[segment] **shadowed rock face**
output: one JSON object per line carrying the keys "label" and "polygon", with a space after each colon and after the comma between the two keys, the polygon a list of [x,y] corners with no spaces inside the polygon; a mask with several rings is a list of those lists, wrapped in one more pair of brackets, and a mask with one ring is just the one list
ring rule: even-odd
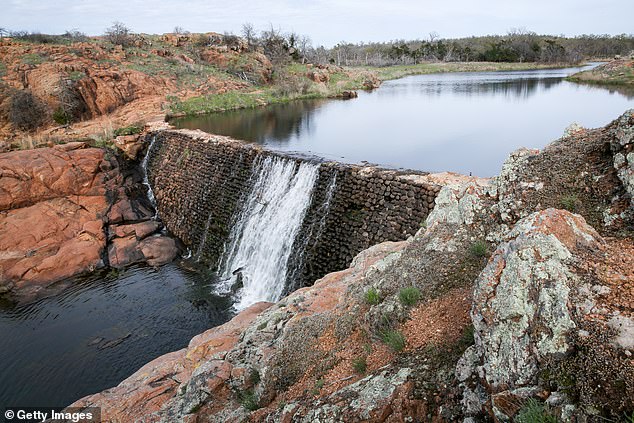
{"label": "shadowed rock face", "polygon": [[136,187],[140,182],[126,176],[115,159],[107,155],[106,150],[86,147],[84,143],[71,143],[54,147],[0,154],[0,291],[21,299],[34,298],[55,282],[108,266],[119,267],[142,261],[155,265],[172,260],[177,250],[174,240],[161,237],[146,238],[160,228],[160,224],[149,220],[153,214],[143,192]]}
{"label": "shadowed rock face", "polygon": [[[614,228],[606,222],[594,230],[581,215],[542,206],[559,201],[552,181],[531,172],[554,160],[553,151],[566,151],[586,160],[588,151],[602,150],[611,133],[600,130],[579,135],[579,143],[555,144],[543,152],[515,153],[505,165],[501,176],[491,181],[473,179],[443,186],[425,226],[407,241],[382,243],[361,252],[346,270],[328,274],[311,286],[295,291],[275,305],[260,304],[240,314],[234,321],[193,339],[188,348],[157,359],[114,388],[76,402],[74,406],[101,406],[107,421],[271,421],[292,422],[333,421],[397,421],[424,416],[433,421],[482,418],[506,421],[515,417],[529,397],[548,402],[549,411],[564,420],[585,419],[590,405],[605,417],[631,412],[634,373],[631,331],[634,314],[634,277],[630,264],[634,243],[628,238],[602,237],[598,232],[613,233]],[[610,183],[585,194],[594,204],[610,210],[616,191],[630,204],[619,178],[609,178]],[[611,156],[592,163],[597,175],[615,175]],[[568,168],[554,182],[566,184],[588,168],[582,164]],[[421,300],[410,306],[401,299],[401,288],[419,288]],[[406,335],[403,349],[385,337],[398,332]],[[368,301],[370,289],[375,290],[379,301]],[[627,228],[628,220],[621,216],[620,228]]]}

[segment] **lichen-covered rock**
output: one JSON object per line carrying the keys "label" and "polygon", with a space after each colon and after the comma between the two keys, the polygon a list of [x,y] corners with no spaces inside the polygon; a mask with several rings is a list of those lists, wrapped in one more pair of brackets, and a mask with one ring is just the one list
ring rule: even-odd
{"label": "lichen-covered rock", "polygon": [[634,110],[629,110],[613,123],[610,130],[612,137],[610,145],[614,156],[614,167],[616,170],[619,178],[623,184],[627,193],[630,207],[629,212],[630,215],[634,213]]}
{"label": "lichen-covered rock", "polygon": [[[540,377],[547,363],[557,362],[575,349],[574,340],[582,322],[602,312],[594,305],[594,293],[586,288],[579,266],[590,256],[601,254],[605,241],[582,217],[562,210],[547,209],[532,214],[518,222],[496,249],[485,268],[475,282],[472,318],[475,330],[475,345],[464,354],[456,369],[456,376],[464,388],[463,405],[466,413],[475,416],[487,413],[499,420],[510,420],[519,409],[521,404],[531,397],[548,399],[550,386],[541,386]],[[608,292],[598,284],[592,291],[599,294]]]}

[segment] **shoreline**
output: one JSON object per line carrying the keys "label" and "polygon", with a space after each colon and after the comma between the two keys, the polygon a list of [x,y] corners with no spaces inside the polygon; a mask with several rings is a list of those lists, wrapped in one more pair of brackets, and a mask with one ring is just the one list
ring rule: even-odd
{"label": "shoreline", "polygon": [[[165,116],[166,123],[177,118],[199,116],[208,114],[247,109],[252,109],[279,104],[286,104],[296,100],[309,100],[342,98],[342,92],[362,90],[367,91],[378,89],[383,82],[403,78],[409,76],[446,73],[488,72],[522,71],[556,69],[563,69],[571,67],[583,66],[589,62],[585,61],[578,64],[572,63],[562,63],[544,64],[532,62],[430,62],[413,65],[398,65],[382,67],[339,67],[343,72],[334,73],[347,73],[349,79],[336,82],[346,82],[342,85],[328,86],[327,82],[325,86],[326,92],[315,91],[303,94],[293,94],[286,96],[275,96],[275,85],[259,90],[248,92],[232,91],[221,94],[193,97],[171,103],[166,108],[176,108],[182,110],[175,112],[166,111]],[[368,75],[374,76],[379,85],[368,88],[365,81],[359,78]],[[236,102],[227,106],[217,105],[217,100],[225,104],[225,98],[230,102]],[[311,68],[306,67],[305,71]]]}

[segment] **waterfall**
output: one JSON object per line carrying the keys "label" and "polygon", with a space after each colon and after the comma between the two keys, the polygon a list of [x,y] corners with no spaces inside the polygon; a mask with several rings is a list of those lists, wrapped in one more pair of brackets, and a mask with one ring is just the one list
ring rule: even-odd
{"label": "waterfall", "polygon": [[315,214],[319,218],[310,224],[304,234],[299,247],[295,249],[292,261],[294,266],[289,269],[290,278],[285,287],[283,294],[286,295],[301,287],[301,279],[304,268],[304,255],[320,238],[325,228],[327,218],[329,213],[332,200],[335,192],[338,173],[334,172],[328,184],[326,191],[324,200],[317,209]]}
{"label": "waterfall", "polygon": [[155,214],[153,219],[156,219],[158,215],[158,210],[157,208],[154,194],[148,178],[148,164],[152,154],[153,154],[156,140],[156,135],[154,135],[148,147],[144,158],[142,162],[143,175],[143,183],[147,188],[147,196],[155,210]]}
{"label": "waterfall", "polygon": [[221,288],[226,291],[242,286],[236,308],[242,309],[258,301],[275,301],[279,299],[285,287],[292,247],[299,232],[307,210],[310,204],[314,185],[318,175],[319,164],[304,162],[299,164],[289,159],[269,156],[257,163],[253,175],[252,188],[246,199],[233,227],[220,268]]}

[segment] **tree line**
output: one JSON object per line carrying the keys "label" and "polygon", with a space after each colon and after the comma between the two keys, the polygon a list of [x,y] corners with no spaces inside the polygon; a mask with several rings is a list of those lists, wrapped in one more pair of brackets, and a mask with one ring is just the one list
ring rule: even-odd
{"label": "tree line", "polygon": [[588,58],[610,58],[618,55],[625,56],[634,53],[634,36],[630,34],[614,35],[584,35],[573,37],[542,35],[522,30],[514,30],[505,35],[482,36],[454,39],[443,39],[433,32],[425,40],[395,40],[386,42],[364,43],[353,43],[341,42],[329,49],[318,48],[312,51],[319,63],[324,61],[345,66],[381,66],[419,63],[425,61],[460,61],[464,62],[477,61],[504,62],[541,62],[545,63],[564,62],[575,63]]}
{"label": "tree line", "polygon": [[[383,42],[353,43],[342,41],[330,48],[322,46],[314,47],[309,37],[295,32],[285,32],[272,26],[259,32],[251,23],[244,23],[239,35],[228,32],[224,32],[224,42],[231,44],[244,40],[249,49],[262,51],[274,64],[282,64],[292,61],[324,64],[329,63],[344,66],[370,66],[407,65],[430,61],[453,62],[487,61],[494,62],[511,62],[574,63],[591,58],[610,58],[617,55],[628,56],[634,54],[634,34],[609,35],[583,35],[572,37],[542,35],[523,29],[512,29],[505,35],[476,36],[452,39],[442,38],[433,31],[423,38],[414,40],[394,40]],[[50,35],[20,31],[10,31],[0,27],[0,37],[7,36],[38,43],[70,42],[87,40],[87,36],[75,30],[59,35]],[[107,40],[124,46],[132,40],[133,31],[121,23],[115,22],[112,27],[106,29],[104,35]],[[200,33],[196,43],[202,46],[209,43],[208,37]],[[180,27],[175,27],[174,33],[188,33]]]}

